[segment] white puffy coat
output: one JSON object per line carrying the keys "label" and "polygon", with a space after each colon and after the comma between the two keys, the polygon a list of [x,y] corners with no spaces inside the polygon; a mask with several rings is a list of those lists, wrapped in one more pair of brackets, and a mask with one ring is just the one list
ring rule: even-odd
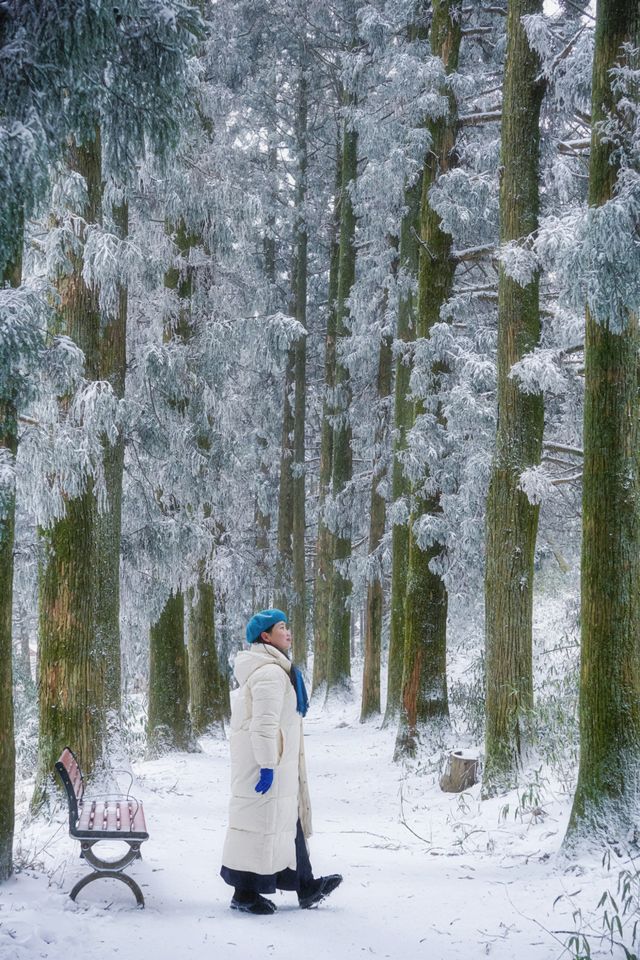
{"label": "white puffy coat", "polygon": [[[258,643],[237,655],[233,671],[241,687],[232,694],[230,737],[231,763],[231,797],[229,811],[229,824],[223,850],[222,864],[230,869],[270,875],[296,865],[295,845],[296,825],[299,816],[305,837],[311,836],[311,814],[303,747],[302,718],[296,709],[296,695],[289,677],[291,663],[284,654],[270,645]],[[273,785],[265,795],[255,792],[261,768],[274,768]]]}

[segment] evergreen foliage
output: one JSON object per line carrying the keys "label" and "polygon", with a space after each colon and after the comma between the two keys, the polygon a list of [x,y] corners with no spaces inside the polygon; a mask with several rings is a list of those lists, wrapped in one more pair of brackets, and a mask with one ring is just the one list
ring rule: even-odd
{"label": "evergreen foliage", "polygon": [[[46,795],[53,760],[68,741],[95,777],[108,759],[103,737],[120,752],[196,748],[194,735],[223,734],[229,699],[229,665],[255,609],[283,605],[294,625],[294,655],[313,677],[314,709],[338,710],[357,668],[364,670],[362,716],[398,725],[398,758],[434,764],[453,741],[486,742],[485,794],[516,783],[535,752],[570,784],[577,745],[572,712],[577,683],[573,606],[567,604],[571,654],[550,664],[530,642],[534,604],[554,572],[576,588],[582,527],[581,767],[568,841],[589,834],[612,809],[621,820],[632,808],[629,768],[637,754],[636,529],[634,402],[640,267],[636,228],[640,216],[637,3],[600,0],[595,28],[586,0],[511,0],[507,5],[405,0],[226,0],[7,2],[0,9],[0,674],[0,878],[12,871],[14,743],[31,774],[36,750],[25,741],[40,715],[38,800]],[[520,649],[513,670],[499,667],[506,646]],[[39,696],[31,676],[30,651],[39,656]],[[388,666],[386,705],[381,700],[384,661]]]}

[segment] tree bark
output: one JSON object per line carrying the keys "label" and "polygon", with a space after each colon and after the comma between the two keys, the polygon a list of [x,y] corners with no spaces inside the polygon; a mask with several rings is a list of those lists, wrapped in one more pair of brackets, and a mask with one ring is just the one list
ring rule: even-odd
{"label": "tree bark", "polygon": [[[439,491],[428,497],[416,490],[409,530],[409,548],[405,605],[405,634],[401,710],[394,759],[416,755],[420,742],[426,737],[437,736],[449,723],[446,672],[446,631],[448,600],[446,588],[441,576],[431,570],[431,563],[440,556],[444,548],[436,541],[425,550],[419,546],[413,528],[418,518],[426,514],[437,514],[441,511]],[[431,145],[425,160],[422,182],[417,337],[428,338],[433,326],[440,321],[440,309],[450,295],[456,266],[451,256],[452,237],[442,231],[438,214],[430,207],[429,190],[440,175],[449,170],[456,161],[457,105],[453,93],[448,88],[443,91],[449,98],[448,115],[428,123]],[[461,3],[456,0],[440,0],[434,4],[431,28],[431,45],[433,53],[441,57],[448,75],[457,69],[461,35]],[[414,420],[425,411],[425,401],[418,400],[414,409]],[[435,390],[442,367],[432,369]],[[437,418],[442,421],[442,412],[437,407]]]}
{"label": "tree bark", "polygon": [[[306,589],[306,555],[305,551],[306,517],[305,505],[306,499],[305,437],[306,415],[306,336],[302,336],[295,344],[295,391],[293,457],[294,470],[293,483],[293,576],[294,604],[292,613],[293,651],[297,664],[306,669],[308,655],[306,613],[307,606]],[[296,320],[307,330],[307,316],[308,233],[304,210],[307,194],[308,145],[307,139],[308,99],[306,69],[306,50],[303,43],[300,58],[301,68],[298,89],[297,131],[298,171],[296,190],[297,221],[296,228],[295,281]]]}
{"label": "tree bark", "polygon": [[[266,435],[259,435],[257,441],[261,454],[260,470],[261,480],[261,488],[257,493],[254,513],[256,526],[256,565],[260,578],[260,589],[254,593],[253,602],[256,610],[271,608],[272,590],[274,586],[272,572],[269,561],[272,530],[272,520],[268,505],[268,494],[272,485],[270,464],[266,461],[265,454],[268,444]],[[270,288],[268,310],[274,309],[276,301],[276,260],[275,217],[273,212],[269,212],[266,222],[266,229],[263,241],[263,248],[265,276]],[[271,174],[275,169],[277,156],[275,148],[270,146],[268,156],[268,168]],[[273,376],[269,373],[267,377],[267,388],[273,389]]]}
{"label": "tree bark", "polygon": [[[159,619],[150,628],[149,711],[148,716],[148,750],[151,755],[158,755],[172,749],[191,750],[195,748],[189,711],[189,670],[184,639],[184,594],[177,590],[170,593]],[[176,339],[186,343],[193,335],[193,321],[191,309],[191,300],[193,293],[193,268],[175,265],[165,272],[164,286],[177,292],[181,304],[173,327],[167,326],[164,331],[165,340]],[[192,247],[197,244],[199,238],[188,230],[185,221],[181,218],[173,234],[174,243],[182,259],[187,259]],[[186,413],[189,401],[179,396],[168,401],[177,411]]]}
{"label": "tree bark", "polygon": [[[39,708],[38,771],[33,801],[35,810],[47,799],[52,783],[54,764],[66,744],[77,752],[87,777],[91,778],[98,762],[104,758],[105,711],[105,650],[100,647],[96,632],[97,574],[99,567],[96,531],[98,510],[92,483],[87,479],[85,493],[66,502],[64,516],[56,520],[43,534],[45,553],[40,581]],[[99,379],[101,320],[98,289],[87,286],[82,276],[83,261],[82,252],[68,251],[72,271],[59,279],[60,317],[63,328],[85,354],[85,379]],[[102,185],[100,136],[97,130],[94,141],[68,148],[68,165],[84,177],[87,187],[87,202],[82,218],[88,224],[102,222]]]}
{"label": "tree bark", "polygon": [[[288,612],[292,627],[294,655],[297,663],[305,669],[307,661],[306,618],[305,495],[306,482],[305,461],[306,383],[306,336],[302,335],[288,351],[285,381],[278,524],[279,596],[276,604]],[[292,268],[292,313],[306,330],[308,252],[308,235],[304,210],[307,192],[308,147],[307,140],[307,81],[305,73],[306,52],[302,43],[300,54],[300,74],[298,83],[296,123],[297,173],[295,188],[295,203],[294,252]]]}
{"label": "tree bark", "polygon": [[184,596],[182,592],[175,592],[170,595],[157,621],[151,626],[150,633],[149,699],[147,736],[149,756],[158,756],[173,750],[194,750],[194,745],[188,705],[189,697],[187,658],[184,640]]}
{"label": "tree bark", "polygon": [[[7,879],[13,871],[12,857],[15,817],[15,749],[12,657],[12,615],[14,560],[13,556],[15,525],[15,487],[1,495],[0,500],[0,882]],[[5,451],[15,463],[18,445],[17,412],[16,398],[11,386],[7,384],[7,393],[0,398],[0,451]],[[16,287],[20,285],[22,272],[22,232],[15,252],[2,277],[2,286],[8,285]]]}
{"label": "tree bark", "polygon": [[[531,504],[519,487],[522,471],[540,462],[544,415],[542,394],[524,394],[509,374],[513,365],[536,346],[540,337],[539,282],[537,276],[524,287],[508,276],[501,265],[499,274],[497,388],[498,426],[487,504],[487,535],[485,584],[486,642],[486,720],[483,795],[488,796],[514,785],[526,747],[526,718],[533,705],[532,659],[532,617],[534,558],[539,506]],[[501,152],[502,176],[500,191],[500,242],[523,242],[537,229],[539,201],[539,115],[543,92],[538,55],[529,48],[521,17],[542,12],[542,0],[510,0],[508,7]]]}
{"label": "tree bark", "polygon": [[[416,330],[417,297],[410,287],[399,299],[396,344],[399,349],[395,364],[394,401],[394,429],[392,475],[392,500],[395,504],[404,499],[409,504],[410,484],[404,473],[401,457],[406,447],[406,438],[413,421],[413,401],[409,398],[411,365],[403,347],[415,340]],[[407,521],[393,524],[391,549],[392,557],[390,611],[390,634],[388,658],[387,695],[383,727],[396,722],[400,712],[404,655],[405,609],[409,547],[409,528]],[[400,240],[400,261],[401,281],[411,285],[417,280],[419,251],[420,207],[422,188],[422,176],[405,192],[407,211],[402,220]]]}
{"label": "tree bark", "polygon": [[204,563],[201,563],[197,590],[189,592],[188,646],[189,652],[189,680],[192,724],[194,735],[214,734],[224,736],[225,702],[224,688],[228,683],[220,668],[216,644],[215,627],[215,597],[213,585],[206,580],[204,573]]}
{"label": "tree bark", "polygon": [[[580,758],[578,781],[565,843],[569,847],[588,837],[600,843],[625,839],[631,826],[637,828],[638,771],[640,767],[640,562],[639,377],[640,333],[638,320],[619,291],[616,306],[625,319],[586,312],[583,505],[583,529],[581,583]],[[589,177],[589,206],[595,208],[605,204],[615,193],[620,160],[614,142],[603,138],[599,125],[611,115],[624,123],[624,110],[618,106],[622,93],[611,88],[611,70],[616,64],[639,69],[637,53],[633,64],[621,47],[626,42],[637,50],[640,43],[640,11],[636,0],[598,0],[592,94],[592,134]]]}
{"label": "tree bark", "polygon": [[294,513],[293,446],[295,423],[294,411],[295,407],[296,367],[296,348],[295,344],[287,350],[284,385],[280,471],[278,494],[277,561],[276,567],[277,583],[275,606],[288,613],[292,596],[293,562],[293,517]]}
{"label": "tree bark", "polygon": [[326,690],[328,659],[328,628],[331,582],[331,535],[324,518],[323,511],[331,483],[333,452],[333,430],[331,417],[333,412],[335,381],[336,349],[336,317],[340,247],[339,243],[340,201],[342,174],[342,147],[339,141],[336,152],[336,182],[335,186],[328,296],[327,326],[325,340],[324,387],[320,447],[318,526],[315,556],[314,601],[313,629],[314,633],[314,655],[312,688],[314,692]]}
{"label": "tree bark", "polygon": [[[370,521],[368,551],[370,556],[378,551],[385,531],[386,517],[386,501],[379,488],[382,479],[381,462],[389,426],[389,404],[392,376],[392,342],[390,336],[384,336],[380,344],[377,383],[379,410],[374,439],[373,471],[370,504]],[[383,593],[382,570],[380,566],[368,582],[364,621],[364,655],[362,700],[360,722],[380,714],[380,670],[383,606]]]}
{"label": "tree bark", "polygon": [[[349,370],[340,355],[339,345],[349,334],[347,301],[355,278],[355,216],[350,195],[357,177],[357,133],[345,122],[343,137],[340,213],[340,242],[336,318],[336,341],[335,398],[332,449],[332,496],[339,499],[352,477],[352,462],[350,413],[351,391]],[[351,689],[350,638],[350,611],[348,606],[352,586],[347,575],[339,567],[351,558],[351,516],[348,508],[342,508],[339,529],[331,534],[331,589],[330,593],[327,676],[327,697],[333,693]],[[350,104],[353,100],[348,96],[345,101]]]}
{"label": "tree bark", "polygon": [[[115,443],[104,442],[104,471],[108,503],[106,511],[96,517],[97,567],[96,635],[98,648],[104,650],[105,678],[105,705],[109,729],[109,738],[120,733],[121,705],[120,585],[120,566],[124,456],[124,438],[121,428]],[[100,341],[98,369],[99,379],[109,382],[116,396],[122,400],[125,392],[128,291],[126,285],[121,285],[116,313],[103,319]],[[124,239],[128,234],[128,204],[124,202],[113,210],[113,219],[120,238]]]}

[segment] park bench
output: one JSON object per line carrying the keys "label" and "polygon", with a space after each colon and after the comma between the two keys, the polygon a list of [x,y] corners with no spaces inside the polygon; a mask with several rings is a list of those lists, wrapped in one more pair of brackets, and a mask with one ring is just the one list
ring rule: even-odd
{"label": "park bench", "polygon": [[[93,868],[93,872],[81,878],[75,885],[69,895],[74,901],[78,893],[88,884],[96,879],[111,878],[120,880],[132,890],[139,906],[144,907],[144,897],[138,884],[123,871],[133,861],[141,857],[140,846],[148,837],[142,803],[130,796],[106,795],[97,798],[85,797],[83,775],[76,757],[70,748],[65,747],[55,767],[65,787],[69,809],[69,835],[80,841],[81,847],[80,857],[86,860]],[[105,840],[121,840],[129,846],[129,850],[119,859],[108,861],[101,859],[94,850],[94,845]]]}

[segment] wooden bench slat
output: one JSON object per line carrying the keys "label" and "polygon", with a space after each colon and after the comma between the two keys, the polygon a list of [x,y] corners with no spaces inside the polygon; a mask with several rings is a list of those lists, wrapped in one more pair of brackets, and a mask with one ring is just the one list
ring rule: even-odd
{"label": "wooden bench slat", "polygon": [[143,804],[124,798],[118,801],[107,801],[93,800],[90,804],[86,803],[81,807],[76,830],[81,831],[93,831],[96,835],[102,832],[119,832],[125,835],[131,832],[142,833],[147,833]]}

